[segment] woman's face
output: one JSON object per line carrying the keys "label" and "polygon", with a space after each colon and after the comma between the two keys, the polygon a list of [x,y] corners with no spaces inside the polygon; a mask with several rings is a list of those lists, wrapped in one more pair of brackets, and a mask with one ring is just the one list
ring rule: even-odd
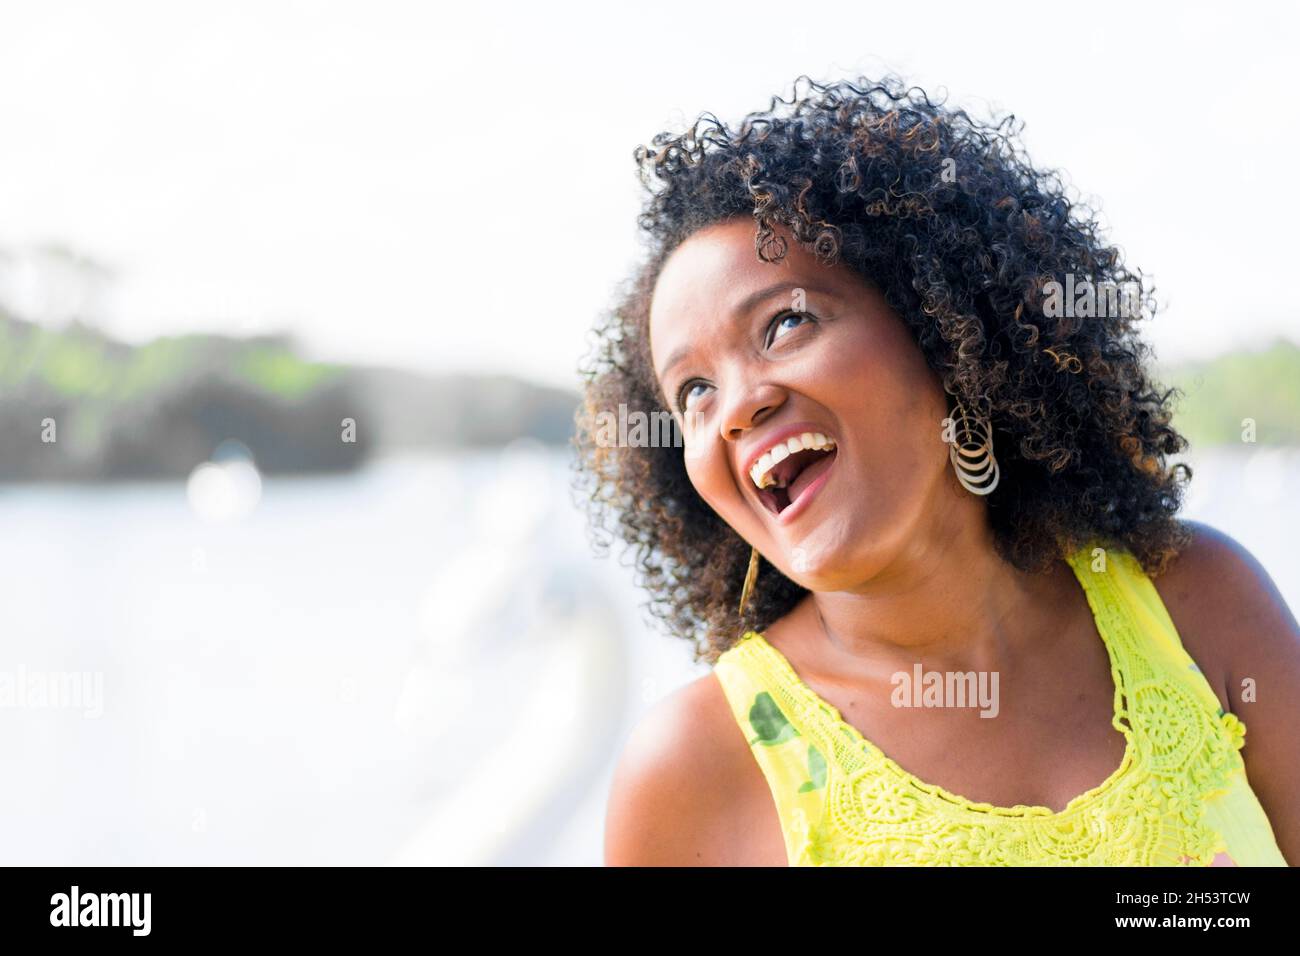
{"label": "woman's face", "polygon": [[[846,265],[823,266],[785,231],[787,254],[779,263],[764,263],[755,256],[753,219],[739,218],[701,230],[672,252],[655,285],[649,321],[652,360],[664,400],[682,427],[686,470],[698,494],[736,531],[793,580],[812,591],[848,590],[886,571],[896,559],[932,543],[957,510],[971,506],[950,475],[942,422],[948,411],[943,390],[902,321],[873,286]],[[771,480],[789,487],[760,490],[750,469],[777,444],[820,434],[834,441],[833,451],[805,450],[774,464]]]}

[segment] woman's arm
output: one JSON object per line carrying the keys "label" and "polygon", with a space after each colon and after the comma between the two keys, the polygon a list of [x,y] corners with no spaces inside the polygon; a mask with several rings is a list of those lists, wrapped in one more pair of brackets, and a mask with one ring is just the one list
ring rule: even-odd
{"label": "woman's arm", "polygon": [[[780,832],[770,797],[766,801],[770,825],[756,834],[752,818],[755,801],[743,799],[744,788],[755,778],[766,796],[766,785],[729,710],[716,676],[712,672],[692,681],[653,706],[639,721],[625,743],[613,777],[606,814],[604,858],[607,866],[716,866],[749,865],[766,850],[769,859],[772,854],[770,838],[766,844],[758,837]],[[776,852],[785,856],[778,842]]]}
{"label": "woman's arm", "polygon": [[1193,542],[1155,583],[1189,653],[1200,664],[1231,712],[1237,715],[1248,728],[1242,753],[1249,781],[1272,825],[1279,848],[1290,865],[1300,865],[1300,701],[1300,627],[1267,572],[1247,550],[1226,534],[1196,522],[1187,523],[1194,533]]}

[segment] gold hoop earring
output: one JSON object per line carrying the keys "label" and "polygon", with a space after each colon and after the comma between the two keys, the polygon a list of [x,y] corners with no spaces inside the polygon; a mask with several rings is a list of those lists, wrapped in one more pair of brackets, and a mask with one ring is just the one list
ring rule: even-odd
{"label": "gold hoop earring", "polygon": [[1000,469],[994,456],[991,424],[987,418],[971,416],[958,401],[952,412],[953,436],[950,445],[950,461],[957,479],[966,490],[978,496],[988,495],[996,488],[1000,479]]}
{"label": "gold hoop earring", "polygon": [[751,547],[751,556],[745,579],[743,584],[739,607],[739,613],[742,617],[754,587],[756,580],[759,563],[759,553],[756,547]]}

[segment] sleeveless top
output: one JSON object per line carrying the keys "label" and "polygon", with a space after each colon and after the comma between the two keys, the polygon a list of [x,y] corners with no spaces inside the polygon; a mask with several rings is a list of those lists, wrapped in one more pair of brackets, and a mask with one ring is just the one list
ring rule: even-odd
{"label": "sleeveless top", "polygon": [[1127,737],[1122,764],[1102,784],[1075,797],[1060,813],[1043,806],[1002,807],[972,801],[925,782],[901,768],[843,718],[837,709],[803,682],[786,658],[758,632],[750,631],[719,656],[713,668],[774,797],[790,865],[1095,865],[1118,866],[1205,865],[1288,865],[1277,846],[1269,820],[1249,784],[1241,754],[1246,727],[1235,715],[1225,712],[1212,688],[1185,649],[1155,588],[1134,557],[1122,551],[1085,548],[1066,559],[1083,588],[1110,659],[1115,691],[1112,725]]}

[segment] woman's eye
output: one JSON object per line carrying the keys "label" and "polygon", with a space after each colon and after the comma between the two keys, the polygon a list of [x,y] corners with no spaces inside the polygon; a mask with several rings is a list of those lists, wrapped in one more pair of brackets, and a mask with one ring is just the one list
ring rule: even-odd
{"label": "woman's eye", "polygon": [[688,405],[690,397],[695,388],[702,388],[707,387],[703,382],[697,381],[691,381],[683,385],[678,394],[678,406],[680,410],[685,411]]}
{"label": "woman's eye", "polygon": [[769,345],[782,335],[781,329],[793,320],[796,324],[789,327],[792,328],[797,328],[799,323],[810,318],[806,313],[798,312],[789,312],[780,316],[774,321],[769,339]]}

